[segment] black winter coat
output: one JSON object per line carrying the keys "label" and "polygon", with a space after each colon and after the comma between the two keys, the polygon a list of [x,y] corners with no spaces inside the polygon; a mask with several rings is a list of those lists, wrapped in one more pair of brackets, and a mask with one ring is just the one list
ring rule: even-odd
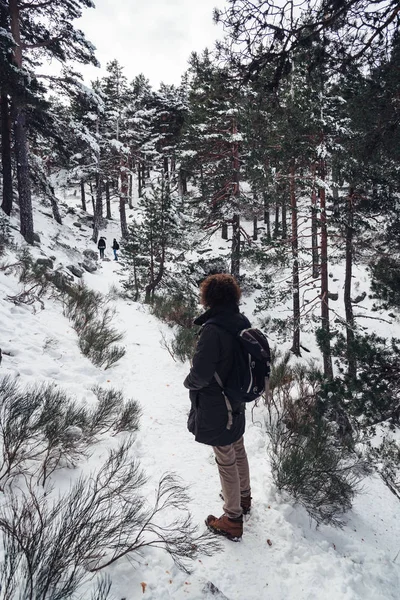
{"label": "black winter coat", "polygon": [[[239,312],[237,305],[209,310],[198,318],[194,323],[202,326],[193,360],[193,365],[183,385],[190,390],[191,409],[188,420],[188,428],[198,442],[215,446],[222,446],[231,444],[238,440],[243,435],[245,428],[245,422],[244,405],[233,406],[233,426],[228,430],[228,409],[221,388],[213,376],[216,371],[223,383],[231,370],[233,361],[234,336],[221,326],[235,332],[251,326],[247,318]],[[222,325],[206,323],[211,318]]]}

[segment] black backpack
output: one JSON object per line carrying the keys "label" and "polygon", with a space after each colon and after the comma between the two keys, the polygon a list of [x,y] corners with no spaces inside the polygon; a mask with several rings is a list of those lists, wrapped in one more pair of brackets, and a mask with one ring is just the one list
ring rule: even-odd
{"label": "black backpack", "polygon": [[241,330],[235,333],[226,328],[214,319],[211,319],[206,322],[214,324],[231,333],[234,337],[234,352],[232,368],[223,384],[219,376],[216,372],[215,377],[218,383],[222,388],[224,393],[232,404],[254,401],[264,393],[268,393],[268,382],[270,374],[270,366],[271,358],[269,345],[266,337],[258,328],[250,328]]}

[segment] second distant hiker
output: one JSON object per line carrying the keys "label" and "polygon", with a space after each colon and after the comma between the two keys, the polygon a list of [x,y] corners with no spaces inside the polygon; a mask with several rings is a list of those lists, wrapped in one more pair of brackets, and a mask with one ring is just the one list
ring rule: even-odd
{"label": "second distant hiker", "polygon": [[116,239],[114,237],[112,247],[114,254],[114,260],[117,261],[118,261],[118,257],[117,252],[118,251],[120,247]]}
{"label": "second distant hiker", "polygon": [[104,237],[100,237],[98,244],[99,254],[100,252],[100,258],[103,259],[106,246],[106,241]]}

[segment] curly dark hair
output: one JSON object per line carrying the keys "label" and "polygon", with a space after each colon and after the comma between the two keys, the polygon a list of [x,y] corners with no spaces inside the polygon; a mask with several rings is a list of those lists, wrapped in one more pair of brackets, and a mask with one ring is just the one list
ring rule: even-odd
{"label": "curly dark hair", "polygon": [[200,302],[204,307],[213,308],[216,306],[223,306],[229,304],[234,304],[238,305],[241,295],[241,290],[236,280],[232,275],[226,274],[214,274],[207,277],[200,285]]}

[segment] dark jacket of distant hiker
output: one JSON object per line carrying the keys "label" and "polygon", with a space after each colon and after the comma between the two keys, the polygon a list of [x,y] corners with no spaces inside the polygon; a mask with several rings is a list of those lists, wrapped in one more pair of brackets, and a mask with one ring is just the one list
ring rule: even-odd
{"label": "dark jacket of distant hiker", "polygon": [[116,239],[114,239],[113,242],[112,249],[115,250],[119,250],[119,246],[120,247]]}
{"label": "dark jacket of distant hiker", "polygon": [[106,247],[106,242],[104,238],[100,238],[98,244],[98,249],[105,249]]}
{"label": "dark jacket of distant hiker", "polygon": [[188,420],[188,430],[195,435],[196,441],[213,446],[222,446],[234,443],[243,435],[245,428],[245,422],[244,405],[233,406],[233,423],[231,429],[227,429],[228,419],[228,410],[221,388],[213,376],[216,371],[223,383],[232,367],[233,359],[233,350],[235,339],[233,335],[216,324],[207,324],[207,320],[212,319],[231,330],[238,331],[251,326],[247,318],[240,313],[236,305],[216,307],[207,311],[196,320],[195,324],[203,326],[199,336],[196,351],[193,358],[193,365],[183,385],[190,390],[191,409]]}

